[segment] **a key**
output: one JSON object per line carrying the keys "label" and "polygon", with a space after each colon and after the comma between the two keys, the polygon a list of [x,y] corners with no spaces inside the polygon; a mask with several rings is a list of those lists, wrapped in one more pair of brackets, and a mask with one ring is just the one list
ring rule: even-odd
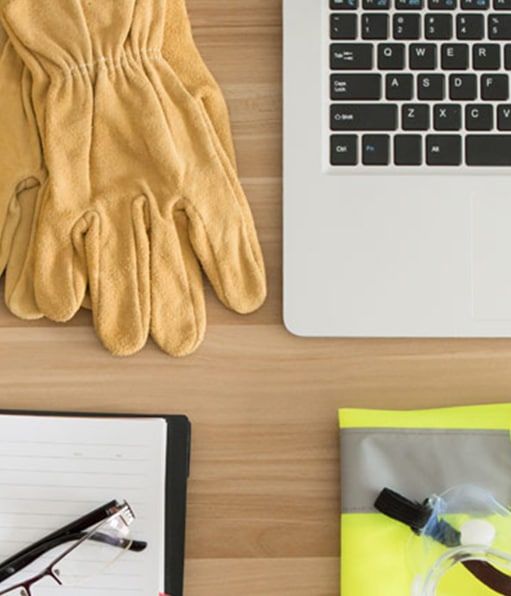
{"label": "a key", "polygon": [[356,39],[357,35],[357,15],[350,13],[331,14],[330,27],[331,39],[339,40],[342,39]]}
{"label": "a key", "polygon": [[418,98],[422,100],[443,100],[445,93],[445,82],[444,75],[440,74],[425,75],[419,75],[418,80]]}
{"label": "a key", "polygon": [[465,110],[465,127],[471,131],[485,131],[493,129],[493,106],[489,105],[471,104],[467,104]]}
{"label": "a key", "polygon": [[503,130],[507,131],[511,130],[511,104],[500,104],[497,109],[497,126],[498,130]]}
{"label": "a key", "polygon": [[467,135],[465,139],[466,155],[466,163],[470,166],[511,166],[511,135],[500,135]]}
{"label": "a key", "polygon": [[357,135],[331,135],[330,140],[330,161],[331,165],[350,166],[357,165],[358,158],[357,151],[357,146],[358,142]]}
{"label": "a key", "polygon": [[450,98],[456,100],[474,100],[477,96],[477,76],[472,74],[456,74],[449,77]]}
{"label": "a key", "polygon": [[394,162],[396,165],[409,166],[417,166],[422,164],[422,137],[419,135],[396,135],[394,138]]}
{"label": "a key", "polygon": [[428,8],[431,10],[452,10],[456,9],[457,5],[457,0],[428,0]]}
{"label": "a key", "polygon": [[461,165],[461,137],[458,135],[428,135],[426,138],[426,160],[428,165],[437,166]]}
{"label": "a key", "polygon": [[468,68],[468,44],[442,44],[442,68],[445,70],[464,70]]}
{"label": "a key", "polygon": [[419,39],[421,30],[420,15],[413,13],[395,13],[393,17],[393,23],[394,39]]}
{"label": "a key", "polygon": [[490,14],[488,17],[488,35],[490,39],[497,40],[511,40],[511,14]]}
{"label": "a key", "polygon": [[373,65],[373,48],[372,44],[331,44],[330,49],[330,66],[332,70],[370,70]]}
{"label": "a key", "polygon": [[398,70],[403,69],[405,64],[404,55],[404,51],[405,47],[404,44],[379,44],[378,49],[378,68],[382,70]]}
{"label": "a key", "polygon": [[363,39],[387,39],[388,35],[388,15],[379,13],[362,14],[362,35]]}
{"label": "a key", "polygon": [[425,16],[425,35],[427,39],[444,40],[451,39],[453,35],[453,22],[451,14],[440,14],[430,13]]}
{"label": "a key", "polygon": [[409,60],[410,68],[414,70],[431,70],[436,68],[437,60],[436,45],[432,44],[410,44],[409,49]]}
{"label": "a key", "polygon": [[507,100],[509,96],[509,90],[508,75],[504,74],[494,74],[490,75],[482,75],[481,80],[481,97],[485,100]]}
{"label": "a key", "polygon": [[438,104],[434,106],[434,126],[435,130],[460,130],[462,122],[462,114],[461,105],[457,104]]}
{"label": "a key", "polygon": [[362,161],[364,165],[388,165],[389,161],[389,135],[364,135],[362,138]]}
{"label": "a key", "polygon": [[330,0],[330,8],[333,10],[354,10],[358,8],[358,0]]}
{"label": "a key", "polygon": [[428,130],[430,123],[430,109],[428,104],[402,104],[401,119],[403,130]]}
{"label": "a key", "polygon": [[475,14],[459,14],[456,19],[457,27],[457,35],[458,39],[478,40],[484,38],[484,20],[483,15]]}
{"label": "a key", "polygon": [[394,104],[335,104],[331,106],[330,115],[330,122],[332,130],[388,131],[397,129],[397,106]]}
{"label": "a key", "polygon": [[375,100],[381,98],[381,75],[377,74],[333,74],[331,77],[331,100]]}
{"label": "a key", "polygon": [[390,100],[408,100],[413,98],[413,75],[409,74],[388,74],[386,77],[386,98]]}
{"label": "a key", "polygon": [[500,46],[496,44],[473,44],[473,67],[477,70],[498,70],[500,67]]}

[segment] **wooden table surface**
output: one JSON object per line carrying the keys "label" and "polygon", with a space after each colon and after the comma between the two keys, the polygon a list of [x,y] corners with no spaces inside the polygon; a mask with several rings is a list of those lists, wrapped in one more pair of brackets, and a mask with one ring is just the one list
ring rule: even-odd
{"label": "wooden table surface", "polygon": [[230,108],[241,177],[254,213],[268,269],[269,298],[259,313],[244,317],[228,312],[208,290],[209,325],[206,340],[196,354],[184,359],[171,359],[150,342],[140,354],[126,359],[113,358],[99,344],[93,332],[89,314],[82,311],[70,324],[59,325],[44,321],[29,323],[18,320],[0,306],[0,407],[63,409],[90,411],[166,412],[187,414],[194,423],[187,534],[186,596],[333,596],[338,594],[338,550],[339,469],[336,409],[341,406],[404,408],[505,401],[511,397],[511,340],[343,340],[301,339],[288,334],[281,320],[281,8],[279,0],[187,0],[198,45],[224,91]]}

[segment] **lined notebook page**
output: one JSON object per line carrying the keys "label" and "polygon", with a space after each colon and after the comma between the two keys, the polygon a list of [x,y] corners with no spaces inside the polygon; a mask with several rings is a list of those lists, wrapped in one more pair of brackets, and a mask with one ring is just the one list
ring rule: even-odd
{"label": "lined notebook page", "polygon": [[0,561],[49,533],[113,499],[127,500],[137,517],[131,526],[132,538],[148,541],[148,547],[142,553],[127,552],[107,570],[78,588],[61,587],[34,589],[34,595],[64,596],[104,596],[121,593],[127,596],[154,596],[163,591],[164,565],[164,521],[167,424],[163,419],[119,419],[13,416],[0,416]]}

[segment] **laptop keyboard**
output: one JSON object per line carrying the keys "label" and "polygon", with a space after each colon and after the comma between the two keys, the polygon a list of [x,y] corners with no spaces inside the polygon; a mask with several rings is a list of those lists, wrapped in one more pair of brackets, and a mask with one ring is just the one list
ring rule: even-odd
{"label": "laptop keyboard", "polygon": [[332,166],[511,166],[511,107],[509,81],[511,66],[511,0],[322,0],[330,5],[330,162]]}

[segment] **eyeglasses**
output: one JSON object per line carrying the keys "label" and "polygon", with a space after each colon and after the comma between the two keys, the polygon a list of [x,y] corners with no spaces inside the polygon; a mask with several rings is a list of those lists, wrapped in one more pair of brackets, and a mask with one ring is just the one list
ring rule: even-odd
{"label": "eyeglasses", "polygon": [[128,503],[113,500],[43,538],[0,563],[0,596],[36,596],[33,587],[75,586],[82,584],[85,580],[102,572],[128,550],[139,552],[146,548],[147,542],[131,540],[129,527],[135,517]]}

